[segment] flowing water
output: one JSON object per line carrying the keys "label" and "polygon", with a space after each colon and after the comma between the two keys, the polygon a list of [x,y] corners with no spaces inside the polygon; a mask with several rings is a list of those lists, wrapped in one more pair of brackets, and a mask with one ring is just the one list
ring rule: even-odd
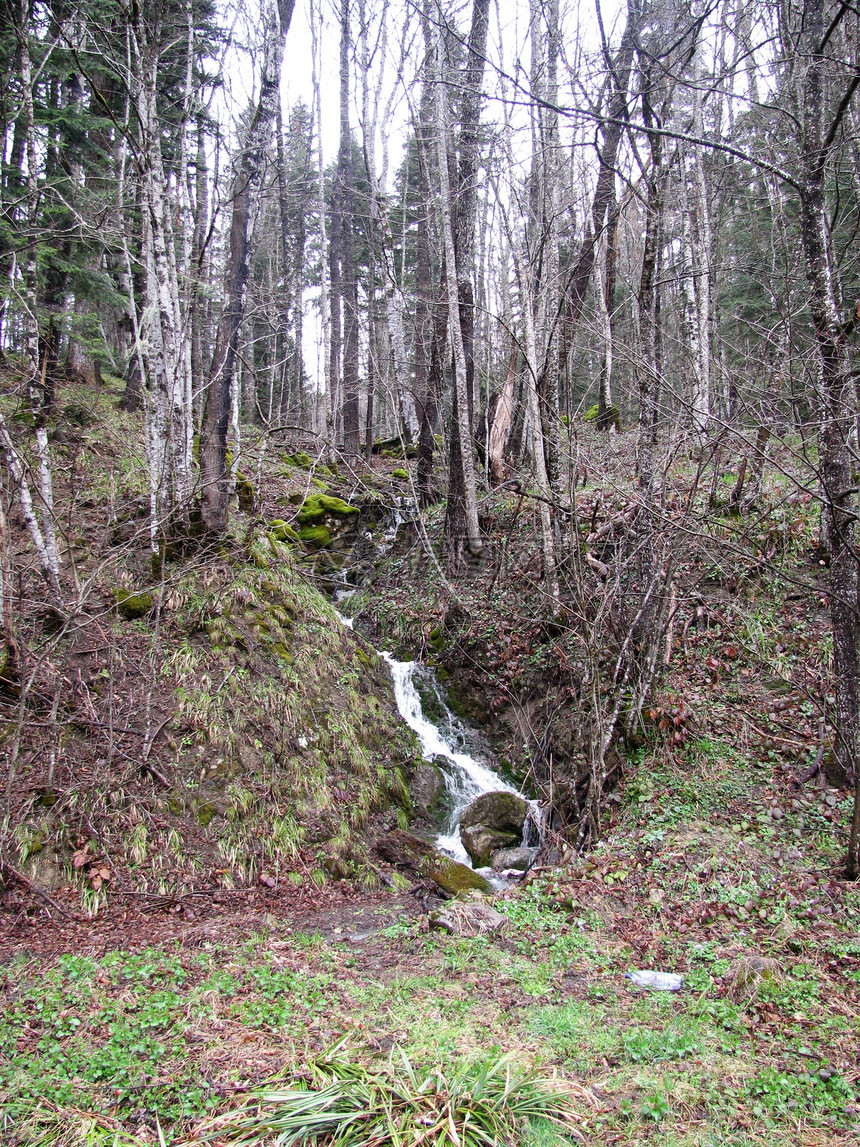
{"label": "flowing water", "polygon": [[[460,838],[459,823],[461,812],[482,793],[500,791],[519,792],[491,767],[488,752],[480,736],[450,710],[438,682],[430,668],[414,661],[398,661],[389,652],[380,652],[391,672],[398,709],[403,719],[416,734],[424,758],[439,767],[447,790],[449,811],[436,842],[438,848],[459,861],[471,866],[471,860]],[[525,840],[527,846],[536,846],[540,839],[540,814],[537,803],[531,800]],[[355,591],[344,588],[336,594],[337,606],[342,606]],[[345,626],[353,629],[353,620],[338,610],[338,616]],[[429,704],[431,712],[426,714],[422,693]]]}

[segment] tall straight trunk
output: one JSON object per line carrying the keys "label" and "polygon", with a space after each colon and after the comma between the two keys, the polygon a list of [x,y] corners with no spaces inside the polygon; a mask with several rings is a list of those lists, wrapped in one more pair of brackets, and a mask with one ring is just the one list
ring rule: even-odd
{"label": "tall straight trunk", "polygon": [[643,16],[642,0],[627,0],[627,23],[615,58],[609,56],[608,48],[604,43],[604,55],[611,78],[607,117],[603,129],[603,140],[598,152],[598,173],[592,203],[590,221],[576,259],[568,275],[567,296],[564,317],[564,343],[566,358],[571,352],[574,333],[580,319],[594,263],[597,239],[604,229],[608,212],[615,195],[616,162],[627,113],[627,93],[635,46]]}
{"label": "tall straight trunk", "polygon": [[208,178],[205,144],[205,117],[199,109],[196,116],[197,147],[194,174],[194,202],[193,241],[191,258],[192,266],[192,295],[189,303],[191,327],[191,374],[195,390],[192,400],[192,420],[196,423],[195,413],[200,401],[201,384],[208,371],[209,364],[206,360],[207,327],[204,300],[207,294],[209,258],[206,246],[206,238],[209,219]]}
{"label": "tall straight trunk", "polygon": [[319,204],[320,249],[322,253],[320,261],[320,309],[322,333],[322,345],[321,352],[325,398],[323,406],[325,412],[323,429],[327,429],[330,435],[334,436],[334,413],[336,408],[333,392],[339,372],[333,369],[333,355],[334,339],[332,331],[332,300],[334,293],[329,284],[331,261],[331,256],[326,233],[325,174],[322,145],[322,120],[320,75],[321,57],[318,29],[321,25],[321,17],[312,0],[311,9],[312,54],[313,58],[312,78],[314,105],[318,175],[317,193]]}
{"label": "tall straight trunk", "polygon": [[347,456],[357,457],[360,451],[359,375],[359,333],[358,292],[355,262],[354,226],[355,200],[352,142],[349,119],[350,79],[349,59],[350,37],[350,0],[341,0],[340,81],[340,143],[338,161],[338,176],[341,234],[340,243],[341,278],[343,306],[343,416],[344,450]]}
{"label": "tall straight trunk", "polygon": [[[369,30],[365,0],[359,0],[363,148],[370,191],[370,206],[373,223],[372,240],[374,261],[378,258],[383,278],[385,314],[392,352],[398,421],[398,432],[406,442],[412,443],[417,431],[414,396],[410,385],[404,317],[407,307],[395,264],[395,249],[388,210],[385,183],[387,172],[387,143],[391,106],[390,102],[380,110],[382,70],[373,92],[370,85],[371,63],[368,40]],[[377,125],[383,142],[382,178],[377,174],[375,145]],[[385,16],[383,12],[378,51],[384,56],[387,42]],[[368,315],[369,346],[373,344],[377,322]],[[371,380],[368,376],[368,403],[372,408]],[[370,273],[371,291],[375,290],[375,277]],[[382,359],[376,362],[377,374]]]}
{"label": "tall straight trunk", "polygon": [[617,240],[619,212],[618,200],[614,197],[608,213],[608,223],[604,234],[602,247],[603,261],[599,268],[599,290],[598,309],[602,330],[603,346],[598,395],[598,414],[597,427],[601,430],[609,430],[614,423],[609,414],[612,403],[612,381],[614,358]]}
{"label": "tall straight trunk", "polygon": [[231,411],[235,364],[239,331],[244,315],[245,291],[249,270],[249,235],[252,213],[255,209],[278,99],[285,38],[289,28],[295,0],[278,0],[277,7],[268,0],[263,9],[263,54],[258,101],[246,133],[233,186],[229,249],[224,286],[224,302],[211,366],[201,445],[202,513],[205,530],[211,534],[223,533],[227,525],[229,496],[229,476],[226,463],[228,430]]}
{"label": "tall straight trunk", "polygon": [[135,30],[136,60],[139,74],[136,95],[136,108],[139,132],[138,161],[142,212],[146,308],[142,325],[145,372],[148,388],[146,411],[149,454],[151,515],[150,534],[153,553],[157,553],[161,538],[177,518],[187,518],[191,493],[191,429],[190,346],[182,309],[172,218],[174,209],[166,176],[161,147],[161,127],[157,101],[158,76],[160,61],[158,33],[141,17]]}
{"label": "tall straight trunk", "polygon": [[[49,582],[59,597],[59,559],[57,549],[54,516],[52,470],[48,437],[47,415],[51,405],[51,396],[46,391],[45,383],[48,360],[46,348],[44,361],[40,364],[37,301],[37,242],[39,217],[39,197],[31,62],[28,43],[29,17],[29,0],[21,0],[18,32],[26,143],[27,213],[27,241],[24,277],[26,310],[25,317],[25,343],[28,399],[35,426],[36,448],[39,467],[39,506],[44,542],[44,557],[31,524],[31,533]],[[16,475],[23,507],[25,498],[25,483]],[[7,447],[7,456],[12,470],[12,457]]]}
{"label": "tall straight trunk", "polygon": [[[476,476],[469,412],[467,364],[463,335],[458,280],[447,143],[449,136],[447,97],[444,81],[444,51],[441,34],[437,31],[435,42],[436,77],[435,122],[446,274],[445,279],[448,325],[453,353],[454,387],[451,439],[457,438],[457,447],[452,446],[450,484],[445,527],[445,544],[449,564],[453,569],[461,564],[464,554],[464,540],[473,556],[479,556],[483,549],[478,522]],[[487,0],[476,0],[476,6],[486,4]]]}
{"label": "tall straight trunk", "polygon": [[662,138],[655,124],[656,116],[651,102],[655,93],[648,70],[643,75],[643,117],[650,149],[650,170],[647,176],[646,231],[637,295],[639,326],[639,343],[636,364],[639,398],[638,456],[637,461],[640,506],[635,521],[639,583],[643,603],[637,627],[636,639],[642,646],[651,641],[655,599],[648,609],[645,604],[656,573],[654,542],[654,458],[657,401],[661,385],[659,335],[660,322],[657,272],[661,239],[663,203]]}
{"label": "tall straight trunk", "polygon": [[417,471],[417,486],[419,500],[424,507],[432,501],[432,477],[436,427],[444,380],[443,360],[447,329],[447,307],[434,298],[433,291],[430,236],[431,186],[430,174],[434,96],[430,51],[429,27],[425,24],[425,38],[427,42],[427,58],[415,134],[419,167],[418,178],[419,214],[416,241],[416,302],[414,332],[415,356],[415,388],[419,411],[419,437]]}
{"label": "tall straight trunk", "polygon": [[448,101],[443,81],[444,51],[441,34],[436,35],[437,69],[436,111],[437,148],[444,235],[449,330],[453,354],[455,387],[453,391],[449,457],[449,486],[445,525],[445,540],[448,563],[454,569],[462,563],[464,535],[471,555],[478,556],[483,550],[478,524],[477,493],[472,426],[472,402],[474,371],[474,298],[473,273],[479,151],[479,131],[490,0],[474,0],[465,73],[462,84],[459,153],[456,181],[456,200],[452,200],[448,161]]}
{"label": "tall straight trunk", "polygon": [[830,609],[833,638],[833,665],[836,699],[834,754],[855,785],[855,805],[847,861],[848,879],[858,878],[860,838],[860,765],[858,761],[858,567],[854,548],[856,507],[849,441],[851,429],[849,364],[846,341],[851,325],[840,322],[837,285],[831,256],[825,197],[825,174],[829,153],[828,140],[835,138],[837,123],[825,125],[828,104],[826,58],[823,40],[825,25],[825,0],[805,0],[801,52],[801,229],[810,313],[815,335],[819,374],[821,479],[823,488],[823,524],[830,555]]}
{"label": "tall straight trunk", "polygon": [[[538,353],[535,337],[533,314],[533,305],[527,273],[518,272],[525,347],[525,365],[527,396],[528,440],[536,482],[540,496],[539,505],[545,581],[555,610],[560,607],[560,595],[550,502],[552,498],[546,462],[544,436],[538,387]],[[528,252],[524,252],[523,265],[527,270],[529,264]]]}
{"label": "tall straight trunk", "polygon": [[[712,234],[709,197],[704,167],[704,149],[700,144],[692,144],[692,176],[688,190],[688,211],[691,236],[690,250],[692,262],[691,282],[693,293],[693,366],[694,388],[692,403],[692,426],[695,442],[701,447],[707,437],[711,403],[711,292]],[[693,70],[693,133],[698,139],[703,136],[701,45],[699,44],[694,55]]]}

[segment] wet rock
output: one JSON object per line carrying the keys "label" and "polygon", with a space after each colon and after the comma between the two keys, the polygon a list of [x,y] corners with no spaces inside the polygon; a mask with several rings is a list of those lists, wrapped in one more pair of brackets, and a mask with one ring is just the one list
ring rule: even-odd
{"label": "wet rock", "polygon": [[524,847],[513,847],[499,850],[491,856],[491,866],[496,871],[514,870],[524,872],[528,870],[534,860],[535,850]]}
{"label": "wet rock", "polygon": [[488,893],[492,891],[492,887],[486,879],[467,866],[456,861],[440,852],[429,843],[402,830],[398,829],[376,841],[376,851],[383,859],[396,866],[405,868],[435,883],[444,891],[453,896],[471,889]]}
{"label": "wet rock", "polygon": [[522,840],[524,826],[528,811],[528,803],[516,794],[505,791],[484,793],[464,809],[460,819],[460,831],[463,844],[475,864],[480,867],[486,865],[494,852],[518,845]]}
{"label": "wet rock", "polygon": [[491,856],[498,851],[511,849],[518,844],[520,837],[518,833],[508,833],[494,830],[483,825],[478,825],[463,829],[461,825],[461,841],[476,867],[486,867],[490,862]]}
{"label": "wet rock", "polygon": [[478,901],[452,903],[430,913],[430,928],[444,931],[452,935],[470,937],[480,935],[495,934],[503,930],[508,923],[508,919],[491,906]]}
{"label": "wet rock", "polygon": [[435,822],[443,806],[446,789],[443,775],[438,765],[431,761],[421,760],[416,765],[412,773],[409,790],[415,812],[427,821]]}

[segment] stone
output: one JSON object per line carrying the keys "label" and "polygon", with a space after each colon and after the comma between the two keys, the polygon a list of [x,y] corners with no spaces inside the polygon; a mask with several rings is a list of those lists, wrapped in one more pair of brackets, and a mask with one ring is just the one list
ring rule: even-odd
{"label": "stone", "polygon": [[446,789],[443,775],[438,765],[426,760],[419,760],[414,767],[409,785],[409,790],[415,812],[428,821],[435,822],[441,810]]}
{"label": "stone", "polygon": [[405,868],[436,883],[442,890],[453,896],[472,889],[485,893],[492,893],[492,887],[486,879],[467,866],[443,854],[429,843],[399,828],[376,841],[376,850],[383,859],[397,866]]}
{"label": "stone", "polygon": [[480,867],[488,864],[492,853],[518,844],[522,841],[523,829],[528,811],[528,802],[517,794],[506,791],[496,791],[481,795],[463,810],[460,820],[461,839],[474,864]]}
{"label": "stone", "polygon": [[473,937],[479,935],[497,934],[507,926],[509,920],[490,905],[477,901],[451,903],[430,913],[430,929],[437,929],[456,936]]}
{"label": "stone", "polygon": [[460,820],[461,828],[477,825],[484,825],[501,831],[521,834],[528,812],[528,804],[525,799],[514,793],[506,791],[497,791],[483,794],[477,798],[463,810]]}
{"label": "stone", "polygon": [[535,850],[524,847],[500,849],[491,856],[491,865],[494,871],[514,870],[524,872],[528,870],[533,861]]}
{"label": "stone", "polygon": [[491,855],[498,851],[512,848],[519,843],[520,835],[516,833],[502,832],[483,825],[476,825],[461,829],[461,840],[473,863],[477,867],[489,866]]}
{"label": "stone", "polygon": [[143,617],[154,607],[153,595],[147,592],[136,594],[130,592],[122,588],[117,588],[114,592],[118,611],[124,618],[131,620]]}

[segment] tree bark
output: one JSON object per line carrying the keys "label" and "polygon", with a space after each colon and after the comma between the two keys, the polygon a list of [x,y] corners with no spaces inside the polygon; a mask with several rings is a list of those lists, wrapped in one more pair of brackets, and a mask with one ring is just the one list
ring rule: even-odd
{"label": "tree bark", "polygon": [[818,361],[820,413],[820,450],[824,532],[830,555],[830,609],[833,638],[833,665],[836,699],[834,751],[841,768],[855,783],[855,811],[847,861],[849,880],[858,877],[858,832],[860,828],[860,770],[857,759],[858,733],[858,568],[854,550],[856,503],[848,442],[851,426],[849,395],[850,378],[845,331],[839,318],[838,297],[831,258],[825,197],[825,173],[830,150],[826,140],[834,138],[836,124],[825,125],[828,104],[826,55],[823,41],[825,26],[825,0],[805,0],[801,41],[801,231],[810,309]]}
{"label": "tree bark", "polygon": [[360,449],[359,378],[359,335],[358,290],[355,263],[354,224],[355,204],[352,141],[349,119],[350,75],[349,67],[350,19],[349,0],[341,0],[340,81],[340,143],[338,161],[338,180],[341,230],[340,239],[340,255],[343,310],[343,419],[344,451],[348,457],[358,457]]}
{"label": "tree bark", "polygon": [[249,270],[249,231],[252,212],[255,208],[278,99],[285,38],[288,31],[295,0],[278,0],[277,7],[268,0],[263,11],[263,55],[258,102],[248,128],[233,185],[229,250],[224,287],[225,298],[210,372],[201,446],[202,514],[206,533],[222,534],[228,525],[229,477],[226,463],[228,431],[238,335],[244,315],[245,291]]}

